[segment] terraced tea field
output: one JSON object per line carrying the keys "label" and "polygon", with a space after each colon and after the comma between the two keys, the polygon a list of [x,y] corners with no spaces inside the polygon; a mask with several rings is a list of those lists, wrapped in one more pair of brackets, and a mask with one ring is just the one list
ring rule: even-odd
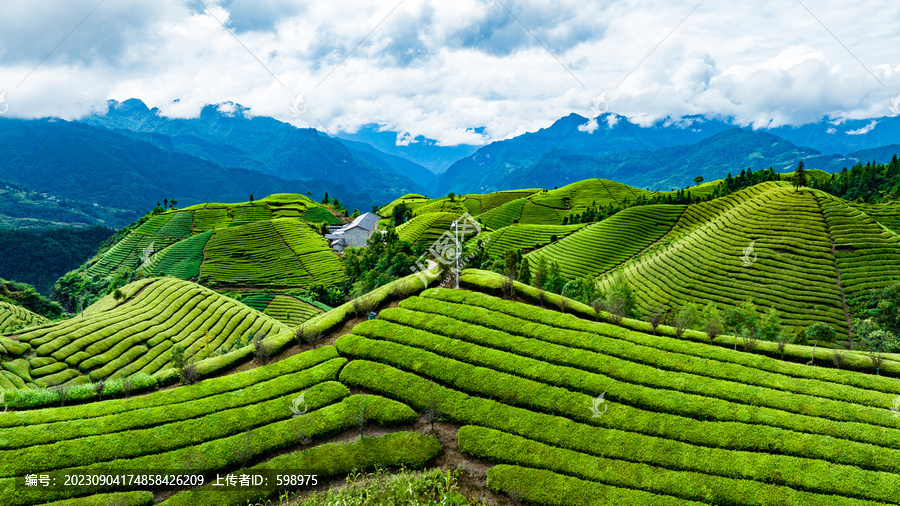
{"label": "terraced tea field", "polygon": [[[274,363],[166,390],[67,406],[5,412],[0,419],[0,504],[89,504],[242,505],[274,496],[271,490],[220,491],[208,483],[164,494],[133,485],[127,492],[97,485],[77,490],[39,490],[22,486],[25,475],[84,469],[97,472],[130,469],[189,470],[207,475],[289,469],[338,480],[356,468],[438,465],[487,470],[470,476],[470,487],[487,487],[500,498],[510,496],[531,504],[564,505],[622,504],[858,505],[897,504],[900,494],[900,421],[889,408],[900,393],[900,379],[794,363],[708,344],[643,333],[626,327],[473,291],[430,288],[380,310],[377,319],[344,326],[347,316],[316,318],[337,342],[299,353],[287,353]],[[277,333],[286,328],[257,311],[196,285],[173,279],[143,280],[125,287],[125,298],[106,297],[66,326],[44,325],[22,340],[19,361],[40,361],[34,352],[82,348],[90,331],[160,337],[177,336],[199,356],[213,355],[234,337],[257,328],[231,328],[232,320]],[[219,303],[238,313],[227,324],[193,330],[173,327],[175,320],[189,326],[221,311],[210,307]],[[265,308],[284,295],[260,294],[245,297],[247,304]],[[209,304],[196,316],[174,314],[191,305],[191,293]],[[428,434],[429,412],[440,418],[438,437]],[[214,338],[206,351],[202,345],[205,334]],[[141,321],[159,323],[156,332]]]}
{"label": "terraced tea field", "polygon": [[183,348],[187,357],[198,359],[214,356],[250,343],[251,338],[258,333],[266,335],[287,331],[288,327],[280,322],[231,299],[196,284],[171,278],[139,280],[122,288],[123,298],[116,300],[112,294],[107,296],[85,310],[84,315],[59,322],[46,324],[6,335],[25,345],[14,356],[3,362],[3,367],[15,376],[0,381],[5,388],[23,388],[44,387],[62,384],[73,385],[101,379],[115,379],[141,373],[152,374],[170,366],[172,347],[177,345]]}
{"label": "terraced tea field", "polygon": [[[307,224],[323,222],[334,224],[341,222],[333,213],[302,195],[276,194],[257,201],[238,204],[207,203],[153,216],[105,252],[87,263],[84,268],[85,276],[111,277],[128,269],[154,275],[165,275],[195,280],[202,276],[211,281],[236,285],[276,286],[304,287],[314,282],[332,284],[344,278],[340,262],[324,254],[330,252],[327,242]],[[247,257],[257,270],[269,270],[271,274],[281,276],[282,284],[264,276],[259,279],[242,272],[229,258],[239,259]],[[251,248],[258,249],[250,240],[275,242],[264,250],[249,252]],[[209,261],[208,270],[201,266]],[[222,248],[223,243],[233,246]]]}
{"label": "terraced tea field", "polygon": [[3,301],[0,301],[0,333],[5,333],[16,329],[49,323],[48,319],[29,310],[20,306]]}
{"label": "terraced tea field", "polygon": [[593,223],[562,239],[525,256],[531,268],[535,269],[542,258],[548,263],[557,262],[564,277],[571,279],[583,277],[594,278],[631,258],[650,246],[671,230],[687,206],[681,205],[645,205],[626,209],[600,222]]}
{"label": "terraced tea field", "polygon": [[[722,309],[750,298],[759,306],[777,308],[788,326],[804,327],[821,320],[846,333],[849,324],[842,301],[900,280],[900,238],[865,214],[839,200],[815,190],[794,191],[787,183],[768,182],[716,200],[687,206],[643,206],[631,208],[527,256],[532,263],[541,256],[558,261],[566,277],[603,274],[598,280],[603,289],[621,272],[635,290],[641,313],[646,314],[658,308],[676,308],[692,300],[702,305],[712,301]],[[647,213],[662,213],[646,222]]]}
{"label": "terraced tea field", "polygon": [[566,237],[587,226],[586,224],[564,225],[517,225],[504,227],[492,232],[482,234],[477,238],[482,241],[489,255],[501,257],[508,251],[521,250],[527,251],[541,247]]}
{"label": "terraced tea field", "polygon": [[[3,438],[0,444],[0,503],[7,505],[27,505],[67,499],[77,502],[63,504],[154,504],[154,493],[134,486],[119,494],[101,486],[50,490],[27,490],[22,483],[25,475],[78,469],[82,471],[118,473],[125,469],[188,470],[193,474],[213,471],[252,472],[293,469],[323,479],[343,476],[353,470],[382,466],[421,466],[441,450],[436,438],[412,432],[396,432],[346,443],[317,444],[356,425],[357,414],[364,407],[367,421],[387,426],[408,423],[417,416],[408,406],[377,396],[352,395],[347,387],[336,381],[345,362],[330,345],[291,357],[275,364],[221,378],[208,379],[199,384],[130,398],[81,405],[11,413],[0,420]],[[240,505],[267,494],[251,489],[223,493],[209,485],[169,495],[162,505]],[[293,416],[291,408],[301,394],[303,416]],[[298,441],[306,438],[317,445],[307,447]]]}
{"label": "terraced tea field", "polygon": [[592,179],[574,183],[558,189],[541,191],[506,203],[487,212],[481,217],[483,222],[492,229],[498,229],[515,223],[532,224],[561,225],[565,217],[582,213],[591,206],[596,206],[622,203],[628,201],[633,201],[643,196],[649,197],[658,194],[612,181],[600,179]]}
{"label": "terraced tea field", "polygon": [[[411,242],[409,243],[422,242],[429,244],[435,241],[447,231],[451,231],[451,225],[453,221],[457,220],[463,212],[439,212],[422,214],[397,227],[397,232],[401,240]],[[474,229],[469,231],[468,237],[475,233]],[[459,230],[463,231],[462,226]]]}
{"label": "terraced tea field", "polygon": [[295,327],[315,316],[331,309],[323,304],[296,296],[281,294],[256,294],[243,296],[240,300],[246,305],[291,327]]}
{"label": "terraced tea field", "polygon": [[678,342],[679,353],[660,345],[671,338],[656,337],[475,292],[431,289],[380,312],[378,320],[361,323],[335,343],[340,354],[352,360],[340,372],[341,382],[401,401],[421,411],[434,402],[446,418],[459,426],[457,446],[466,455],[496,464],[486,472],[488,486],[538,504],[896,504],[900,495],[900,422],[889,409],[900,391],[897,379],[782,362],[759,356],[753,361],[773,363],[760,369],[745,365],[747,354],[700,343]]}

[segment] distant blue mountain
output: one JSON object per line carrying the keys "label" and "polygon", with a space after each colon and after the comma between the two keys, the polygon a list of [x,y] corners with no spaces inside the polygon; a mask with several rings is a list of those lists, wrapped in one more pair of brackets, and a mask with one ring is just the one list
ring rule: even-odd
{"label": "distant blue mountain", "polygon": [[398,145],[397,141],[399,133],[391,131],[382,131],[377,124],[368,124],[359,129],[355,134],[342,133],[337,136],[342,139],[367,143],[383,152],[399,156],[419,164],[436,174],[442,173],[456,161],[473,154],[479,147],[472,145],[442,146],[437,141],[420,136],[413,139],[408,144]]}
{"label": "distant blue mountain", "polygon": [[[588,119],[572,113],[544,129],[487,145],[472,155],[458,161],[439,177],[433,188],[433,194],[485,192],[517,188],[561,186],[581,179],[603,177],[636,186],[663,189],[682,188],[692,183],[694,177],[701,176],[708,180],[722,178],[729,172],[737,173],[749,167],[756,170],[772,167],[780,171],[791,170],[802,159],[808,167],[834,172],[858,163],[875,160],[885,162],[900,151],[895,133],[900,130],[900,121],[896,118],[851,122],[830,133],[828,129],[836,126],[824,122],[803,127],[762,130],[739,128],[722,121],[691,117],[676,122],[664,120],[647,127],[641,127],[620,116],[605,114],[595,120],[593,133],[587,131]],[[791,141],[788,137],[805,140],[823,148],[819,149]],[[829,140],[839,139],[844,143],[832,146]],[[872,132],[877,132],[876,140],[866,139]],[[873,121],[875,125],[868,133],[863,132]]]}
{"label": "distant blue mountain", "polygon": [[900,144],[900,116],[858,120],[848,120],[837,124],[826,119],[815,123],[798,126],[785,126],[765,131],[788,140],[795,144],[811,147],[822,152],[846,154],[858,151],[881,147],[894,144]]}
{"label": "distant blue mountain", "polygon": [[[376,203],[383,203],[405,193],[424,193],[426,189],[397,171],[388,157],[378,157],[371,151],[355,153],[339,141],[312,129],[301,129],[268,117],[251,117],[246,109],[237,104],[209,105],[203,108],[198,118],[178,119],[161,116],[159,109],[150,109],[140,100],[132,99],[124,102],[110,101],[107,113],[83,118],[82,123],[116,131],[158,146],[166,150],[186,154],[209,161],[219,166],[242,168],[261,172],[285,180],[309,180],[330,181],[347,189],[352,194],[369,194]],[[412,170],[407,163],[402,170]]]}
{"label": "distant blue mountain", "polygon": [[[629,121],[625,117],[609,114],[600,117],[593,132],[584,131],[589,119],[573,113],[554,122],[550,127],[487,145],[471,156],[458,161],[439,177],[434,189],[436,194],[482,192],[506,189],[522,180],[531,169],[550,158],[558,158],[564,155],[585,155],[595,157],[635,151],[653,151],[666,147],[691,144],[733,127],[726,123],[716,120],[708,120],[698,117],[689,117],[676,124],[671,122],[661,121],[651,127],[643,128]],[[566,173],[563,166],[562,179],[575,177]]]}
{"label": "distant blue mountain", "polygon": [[344,200],[349,206],[367,210],[375,200],[369,195],[353,193],[344,185],[320,180],[290,181],[258,171],[241,168],[227,168],[194,156],[162,148],[153,143],[142,141],[119,132],[95,127],[84,123],[59,120],[21,120],[0,118],[0,144],[5,147],[0,163],[0,180],[15,183],[62,198],[97,203],[102,206],[131,211],[125,216],[132,218],[143,214],[165,198],[176,199],[180,208],[204,202],[246,202],[252,193],[257,198],[274,193],[313,193],[318,196],[327,191]]}

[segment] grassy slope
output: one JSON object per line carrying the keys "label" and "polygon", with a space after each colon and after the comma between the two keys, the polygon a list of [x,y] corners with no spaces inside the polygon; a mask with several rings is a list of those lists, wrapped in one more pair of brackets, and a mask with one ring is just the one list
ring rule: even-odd
{"label": "grassy slope", "polygon": [[177,344],[184,348],[188,357],[199,359],[212,356],[248,343],[254,333],[274,334],[286,331],[287,326],[229,298],[195,284],[171,278],[141,280],[122,288],[125,298],[117,301],[111,294],[85,310],[85,315],[12,334],[16,339],[32,347],[34,354],[23,366],[18,387],[81,383],[102,378],[117,378],[137,373],[152,374],[169,365],[172,347]]}

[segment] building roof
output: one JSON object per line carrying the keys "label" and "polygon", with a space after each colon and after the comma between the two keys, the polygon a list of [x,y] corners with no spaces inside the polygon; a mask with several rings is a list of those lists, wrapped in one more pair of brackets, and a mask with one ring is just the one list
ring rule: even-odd
{"label": "building roof", "polygon": [[344,227],[344,230],[348,230],[355,227],[359,227],[365,230],[370,231],[374,230],[378,225],[379,217],[371,212],[367,212],[354,219],[354,221]]}

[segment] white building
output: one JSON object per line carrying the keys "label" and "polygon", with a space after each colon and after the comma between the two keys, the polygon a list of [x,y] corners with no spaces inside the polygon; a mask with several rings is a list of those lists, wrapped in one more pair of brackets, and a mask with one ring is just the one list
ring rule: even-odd
{"label": "white building", "polygon": [[353,222],[339,227],[329,227],[329,234],[325,234],[325,238],[329,239],[332,249],[336,252],[342,252],[346,247],[361,246],[366,246],[367,241],[376,230],[378,225],[379,217],[372,213],[365,213],[356,218]]}

